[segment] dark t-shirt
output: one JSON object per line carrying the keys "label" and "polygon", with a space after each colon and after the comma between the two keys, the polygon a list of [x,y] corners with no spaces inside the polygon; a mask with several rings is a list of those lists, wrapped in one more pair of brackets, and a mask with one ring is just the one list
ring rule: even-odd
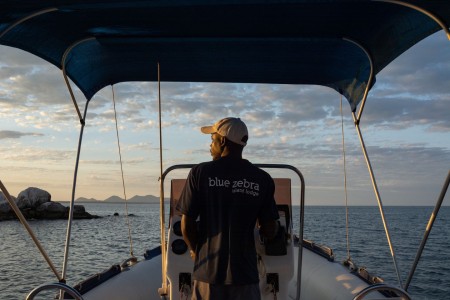
{"label": "dark t-shirt", "polygon": [[257,218],[260,222],[279,219],[274,197],[274,182],[268,173],[254,166],[248,160],[224,157],[214,161],[199,164],[192,169],[188,177],[186,185],[181,195],[177,208],[184,214],[194,219],[200,216],[200,222],[193,278],[197,280],[214,284],[250,284],[259,282],[254,237],[254,230]]}

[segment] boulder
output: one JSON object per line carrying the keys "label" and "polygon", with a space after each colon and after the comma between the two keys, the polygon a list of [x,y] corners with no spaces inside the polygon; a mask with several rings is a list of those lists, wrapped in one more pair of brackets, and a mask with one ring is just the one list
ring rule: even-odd
{"label": "boulder", "polygon": [[18,207],[18,208],[22,210],[23,209],[32,208],[30,200],[27,198],[22,198],[24,197],[16,199],[15,200],[16,204]]}
{"label": "boulder", "polygon": [[68,214],[67,213],[69,209],[61,204],[62,203],[54,202],[45,202],[37,207],[35,211],[36,213],[36,218],[41,219],[58,219],[67,218]]}
{"label": "boulder", "polygon": [[85,207],[82,205],[74,205],[74,209],[73,213],[74,219],[86,219],[99,218],[99,217],[95,215],[91,215],[90,213],[86,212]]}
{"label": "boulder", "polygon": [[[58,202],[52,202],[50,193],[38,188],[30,187],[21,192],[17,198],[12,197],[15,202],[26,219],[68,219],[69,211],[69,207],[67,207]],[[17,217],[2,193],[0,191],[0,221],[17,219]],[[73,213],[74,219],[86,219],[99,218],[99,216],[89,214],[83,205],[74,205],[74,211]]]}
{"label": "boulder", "polygon": [[85,207],[82,205],[74,205],[74,214],[81,214],[86,213]]}
{"label": "boulder", "polygon": [[25,190],[19,193],[16,203],[17,203],[20,209],[26,208],[30,208],[35,209],[42,204],[51,201],[51,195],[47,191],[34,187],[30,187]]}
{"label": "boulder", "polygon": [[[12,210],[10,206],[10,205],[6,199],[6,197],[0,191],[0,214],[4,214],[8,213]],[[13,199],[14,201],[15,199],[15,197],[11,196]]]}

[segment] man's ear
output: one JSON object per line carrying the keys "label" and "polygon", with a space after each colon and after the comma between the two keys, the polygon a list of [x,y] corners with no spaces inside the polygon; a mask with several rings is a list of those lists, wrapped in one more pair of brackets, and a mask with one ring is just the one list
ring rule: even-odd
{"label": "man's ear", "polygon": [[222,137],[221,135],[220,144],[221,147],[225,147],[226,143],[226,139],[223,135]]}

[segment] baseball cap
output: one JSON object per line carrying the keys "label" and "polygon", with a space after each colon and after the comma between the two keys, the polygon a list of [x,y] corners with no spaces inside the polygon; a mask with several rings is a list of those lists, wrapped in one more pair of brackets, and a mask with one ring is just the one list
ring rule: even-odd
{"label": "baseball cap", "polygon": [[201,127],[201,132],[206,134],[210,134],[217,133],[225,137],[232,142],[241,145],[245,146],[247,144],[248,136],[248,131],[246,125],[240,118],[228,117],[218,121],[214,125]]}

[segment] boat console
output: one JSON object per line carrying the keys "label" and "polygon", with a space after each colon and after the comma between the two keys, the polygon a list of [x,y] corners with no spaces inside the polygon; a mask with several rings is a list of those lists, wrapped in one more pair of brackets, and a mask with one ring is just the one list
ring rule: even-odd
{"label": "boat console", "polygon": [[[290,178],[275,178],[275,197],[280,217],[279,221],[280,223],[279,231],[276,237],[270,241],[266,241],[260,236],[257,224],[255,224],[255,239],[260,279],[260,286],[262,299],[273,299],[274,295],[282,299],[286,299],[287,297],[289,283],[294,279],[294,247],[292,225],[291,182]],[[169,231],[168,236],[167,269],[167,276],[169,280],[169,287],[170,299],[175,299],[189,297],[191,292],[193,263],[189,253],[188,248],[182,237],[181,230],[181,214],[176,208],[180,196],[187,179],[172,179],[171,183]]]}

